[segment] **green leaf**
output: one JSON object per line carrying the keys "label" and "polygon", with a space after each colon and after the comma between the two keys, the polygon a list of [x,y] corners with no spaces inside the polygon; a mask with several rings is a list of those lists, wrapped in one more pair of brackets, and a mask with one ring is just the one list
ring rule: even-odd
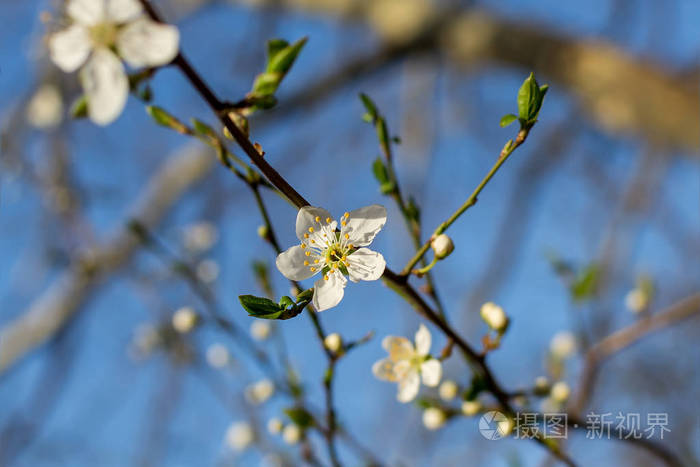
{"label": "green leaf", "polygon": [[241,295],[239,298],[240,303],[250,316],[263,319],[278,319],[285,309],[278,304],[269,299],[250,295]]}
{"label": "green leaf", "polygon": [[312,415],[305,409],[301,407],[293,407],[284,409],[284,413],[289,417],[292,422],[301,428],[308,428],[314,424],[314,420]]}
{"label": "green leaf", "polygon": [[147,112],[157,124],[170,128],[182,134],[188,134],[189,132],[188,128],[176,118],[160,107],[150,105],[145,107]]}
{"label": "green leaf", "polygon": [[70,113],[71,117],[75,119],[86,118],[88,114],[88,104],[86,95],[81,95],[72,104],[70,109]]}
{"label": "green leaf", "polygon": [[278,301],[279,307],[280,307],[285,309],[291,305],[295,304],[294,300],[290,297],[288,296],[284,296]]}
{"label": "green leaf", "polygon": [[274,94],[284,74],[277,72],[265,72],[258,75],[255,79],[251,98],[260,98]]}
{"label": "green leaf", "polygon": [[378,115],[378,111],[376,106],[372,99],[367,95],[363,93],[360,93],[359,96],[365,108],[367,113],[363,116],[363,120],[369,123],[376,119]]}
{"label": "green leaf", "polygon": [[284,41],[276,40],[271,45],[268,41],[268,52],[269,56],[266,71],[269,72],[281,73],[283,77],[289,70],[309,38],[305,37],[290,45],[281,46]]}
{"label": "green leaf", "polygon": [[406,215],[411,219],[417,222],[420,220],[420,209],[412,196],[410,196],[406,204]]}
{"label": "green leaf", "polygon": [[310,288],[299,293],[296,298],[298,303],[305,301],[309,301],[312,299],[314,290],[313,288]]}
{"label": "green leaf", "polygon": [[267,51],[268,61],[289,45],[288,41],[281,39],[272,39],[267,41]]}
{"label": "green leaf", "polygon": [[195,118],[191,118],[191,122],[195,131],[201,135],[212,138],[216,138],[217,134],[213,128],[207,124]]}
{"label": "green leaf", "polygon": [[593,297],[597,290],[598,284],[600,277],[600,269],[597,264],[591,264],[579,272],[579,273],[570,286],[570,291],[573,299],[577,302],[583,302]]}
{"label": "green leaf", "polygon": [[372,166],[373,173],[377,181],[381,184],[388,182],[389,178],[388,171],[381,157],[377,157],[374,162]]}
{"label": "green leaf", "polygon": [[512,114],[506,114],[501,118],[500,122],[500,126],[502,127],[506,127],[512,123],[518,118],[516,115]]}
{"label": "green leaf", "polygon": [[380,144],[385,145],[389,145],[388,129],[384,118],[379,117],[377,120],[376,128],[378,140],[379,140]]}

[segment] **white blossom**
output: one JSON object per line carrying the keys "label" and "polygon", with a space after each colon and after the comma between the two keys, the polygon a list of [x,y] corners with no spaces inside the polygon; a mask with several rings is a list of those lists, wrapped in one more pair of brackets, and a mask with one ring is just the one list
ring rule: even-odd
{"label": "white blossom", "polygon": [[457,395],[459,389],[457,384],[451,380],[444,380],[438,390],[440,398],[447,402],[453,400]]}
{"label": "white blossom", "polygon": [[572,332],[566,331],[561,331],[554,335],[550,343],[550,351],[553,356],[560,359],[565,359],[573,355],[577,347],[576,339]]}
{"label": "white blossom", "polygon": [[224,367],[228,365],[230,360],[230,356],[228,351],[226,347],[221,344],[218,343],[210,345],[207,349],[206,354],[206,358],[208,363],[211,367],[219,369]]}
{"label": "white blossom", "polygon": [[194,328],[197,323],[198,316],[194,310],[190,307],[182,307],[175,312],[172,317],[172,325],[175,330],[179,332],[184,334],[190,332]]}
{"label": "white blossom", "polygon": [[283,429],[283,425],[282,421],[278,418],[273,418],[268,421],[267,425],[267,429],[270,434],[275,435],[279,434],[282,430]]}
{"label": "white blossom", "polygon": [[60,92],[56,86],[51,84],[44,84],[37,90],[28,103],[25,111],[27,122],[34,127],[41,129],[48,129],[58,126],[62,120],[64,107],[62,98]]}
{"label": "white blossom", "polygon": [[321,273],[323,277],[314,282],[313,305],[319,312],[336,306],[342,300],[347,282],[346,275],[354,282],[362,280],[369,281],[379,279],[384,271],[386,264],[382,255],[367,248],[386,222],[386,209],[379,205],[371,205],[344,214],[340,221],[340,232],[336,232],[338,224],[326,210],[316,207],[305,206],[299,210],[296,221],[296,234],[301,243],[290,248],[277,256],[276,265],[280,272],[290,280],[300,281]]}
{"label": "white blossom", "polygon": [[645,310],[649,305],[649,295],[643,290],[639,288],[636,288],[629,291],[625,297],[625,305],[628,310],[634,313],[639,313]]}
{"label": "white blossom", "polygon": [[566,382],[562,381],[558,381],[552,385],[550,393],[552,399],[558,402],[565,402],[569,398],[570,394],[570,387]]}
{"label": "white blossom", "polygon": [[203,252],[208,250],[215,244],[218,239],[218,232],[216,226],[215,226],[209,222],[198,222],[187,227],[183,233],[183,243],[186,249],[192,252],[197,253]]}
{"label": "white blossom", "polygon": [[176,27],[157,23],[144,17],[142,7],[138,0],[68,0],[65,9],[71,23],[68,27],[51,35],[49,39],[49,49],[51,58],[58,67],[68,73],[81,69],[80,78],[88,103],[88,114],[92,121],[100,125],[109,124],[119,116],[126,102],[129,91],[128,77],[121,59],[134,68],[162,66],[170,62],[178,53],[179,33]]}
{"label": "white blossom", "polygon": [[422,421],[425,427],[430,430],[436,430],[440,428],[445,424],[446,420],[446,415],[444,411],[438,408],[434,407],[430,407],[423,411]]}
{"label": "white blossom", "polygon": [[252,404],[261,404],[268,400],[274,393],[275,388],[273,383],[268,379],[264,379],[248,386],[245,391],[245,398]]}
{"label": "white blossom", "polygon": [[477,400],[467,400],[462,402],[461,409],[463,414],[467,416],[473,416],[477,414],[482,409],[482,404]]}
{"label": "white blossom", "polygon": [[214,282],[218,278],[220,270],[219,266],[214,260],[210,259],[206,259],[198,263],[196,269],[196,273],[199,280],[203,282],[208,284]]}
{"label": "white blossom", "polygon": [[371,369],[378,379],[398,383],[397,399],[401,402],[409,402],[415,398],[419,390],[421,377],[424,385],[434,387],[439,384],[442,374],[442,367],[440,361],[431,357],[429,353],[431,345],[431,335],[427,328],[421,324],[415,336],[415,347],[406,337],[388,336],[382,341],[383,348],[389,353],[389,357],[376,362]]}
{"label": "white blossom", "polygon": [[284,442],[290,445],[293,445],[298,443],[301,437],[302,433],[300,428],[295,424],[289,424],[283,428],[282,435]]}
{"label": "white blossom", "polygon": [[331,333],[326,336],[324,340],[324,346],[328,349],[337,354],[342,348],[342,340],[341,336],[337,333]]}
{"label": "white blossom", "polygon": [[504,331],[508,323],[508,318],[501,307],[492,302],[487,302],[481,306],[480,314],[485,323],[492,329],[496,331]]}
{"label": "white blossom", "polygon": [[271,332],[271,325],[268,321],[264,320],[254,320],[251,325],[250,330],[251,336],[256,340],[260,341],[264,340],[268,338]]}
{"label": "white blossom", "polygon": [[431,241],[431,248],[433,249],[434,253],[438,259],[443,259],[449,255],[454,249],[454,245],[450,237],[445,234],[441,234]]}
{"label": "white blossom", "polygon": [[227,445],[232,449],[239,452],[245,450],[254,441],[255,435],[253,430],[249,423],[240,421],[242,422],[235,422],[230,425],[226,432],[225,439]]}

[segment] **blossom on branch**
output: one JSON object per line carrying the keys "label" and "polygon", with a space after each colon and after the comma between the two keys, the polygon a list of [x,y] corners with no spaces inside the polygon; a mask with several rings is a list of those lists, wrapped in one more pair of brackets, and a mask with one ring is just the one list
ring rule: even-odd
{"label": "blossom on branch", "polygon": [[67,0],[66,11],[71,23],[68,27],[51,35],[49,39],[50,56],[54,63],[65,72],[70,73],[81,68],[80,78],[88,104],[88,114],[91,120],[100,125],[107,125],[117,118],[125,105],[129,91],[129,82],[122,60],[134,68],[163,66],[173,60],[179,50],[179,33],[176,27],[158,23],[144,17],[142,6],[138,0]]}
{"label": "blossom on branch", "polygon": [[346,274],[352,282],[377,280],[383,274],[386,264],[382,255],[367,248],[386,222],[386,209],[379,205],[371,205],[344,214],[340,221],[340,230],[336,231],[338,224],[327,211],[321,208],[307,206],[300,209],[296,221],[296,233],[301,243],[292,247],[277,256],[276,265],[279,271],[290,280],[300,281],[321,273],[322,277],[315,282],[312,302],[317,311],[322,311],[336,306],[344,296],[344,289],[347,283]]}
{"label": "blossom on branch", "polygon": [[383,348],[389,353],[389,357],[376,362],[371,369],[378,379],[398,383],[397,399],[401,402],[409,402],[415,398],[419,391],[420,381],[422,377],[423,384],[429,387],[434,387],[438,385],[442,376],[442,367],[440,361],[431,357],[429,353],[431,345],[431,335],[428,329],[421,324],[415,336],[415,347],[406,337],[388,336],[382,341]]}

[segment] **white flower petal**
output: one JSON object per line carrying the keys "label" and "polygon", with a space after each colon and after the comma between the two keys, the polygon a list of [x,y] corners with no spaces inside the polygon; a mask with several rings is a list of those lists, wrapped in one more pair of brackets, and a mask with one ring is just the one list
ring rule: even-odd
{"label": "white flower petal", "polygon": [[179,43],[179,32],[175,26],[157,23],[145,18],[134,21],[123,28],[119,33],[116,43],[120,56],[130,65],[136,68],[150,66],[162,66],[172,61],[178,53]]}
{"label": "white flower petal", "polygon": [[313,262],[313,256],[305,256],[305,251],[310,251],[307,249],[303,249],[298,244],[288,249],[277,256],[276,265],[279,271],[288,279],[296,281],[300,281],[308,278],[319,272],[321,268],[317,268],[313,273],[310,269],[310,266],[304,265],[304,261],[308,261]]}
{"label": "white flower petal", "polygon": [[377,234],[382,228],[386,222],[387,214],[386,209],[380,205],[371,205],[350,212],[346,220],[346,225],[342,226],[341,230],[343,234],[348,234],[349,238],[348,242],[356,247],[360,247],[369,245]]}
{"label": "white flower petal", "polygon": [[66,7],[66,12],[68,16],[76,22],[83,25],[89,26],[97,24],[105,19],[105,5],[104,0],[69,0]]}
{"label": "white flower petal", "polygon": [[[298,211],[296,222],[296,234],[300,241],[306,241],[304,235],[319,230],[319,224],[323,225],[327,225],[327,219],[331,219],[332,230],[335,230],[335,226],[337,225],[328,211],[319,207],[305,206]],[[310,227],[314,231],[309,231]],[[319,221],[316,220],[318,217]]]}
{"label": "white flower petal", "polygon": [[78,69],[87,59],[92,47],[88,31],[83,26],[75,24],[50,36],[48,45],[51,59],[55,64],[65,72],[69,73]]}
{"label": "white flower petal", "polygon": [[385,358],[374,363],[372,370],[375,377],[381,380],[392,382],[397,382],[398,380],[396,373],[394,369],[395,363],[389,358]]}
{"label": "white flower petal", "polygon": [[415,335],[416,353],[421,356],[429,355],[431,344],[431,336],[430,331],[422,323]]}
{"label": "white flower petal", "polygon": [[328,272],[324,278],[319,279],[314,283],[313,304],[317,311],[322,311],[336,306],[342,299],[344,295],[344,288],[347,282],[340,272],[337,271],[333,272]]}
{"label": "white flower petal", "polygon": [[407,338],[399,336],[387,336],[382,341],[382,346],[389,354],[390,359],[395,362],[412,358],[415,353],[412,343]]}
{"label": "white flower petal", "polygon": [[107,0],[107,7],[106,14],[108,19],[116,23],[124,23],[137,17],[143,12],[142,6],[138,0]]}
{"label": "white flower petal", "polygon": [[434,387],[438,385],[442,376],[442,366],[440,361],[436,359],[431,359],[426,361],[421,364],[421,373],[423,384],[429,387]]}
{"label": "white flower petal", "polygon": [[117,118],[122,111],[128,97],[129,88],[128,81],[122,62],[110,51],[106,49],[97,49],[81,72],[80,76],[87,99],[89,116],[92,121],[100,125],[107,125]]}
{"label": "white flower petal", "polygon": [[410,371],[398,382],[398,389],[397,398],[400,402],[405,403],[412,401],[418,393],[420,384],[419,376],[417,371]]}
{"label": "white flower petal", "polygon": [[367,248],[360,248],[347,257],[349,265],[347,268],[350,280],[356,282],[361,280],[370,281],[379,279],[385,270],[386,263],[382,255]]}

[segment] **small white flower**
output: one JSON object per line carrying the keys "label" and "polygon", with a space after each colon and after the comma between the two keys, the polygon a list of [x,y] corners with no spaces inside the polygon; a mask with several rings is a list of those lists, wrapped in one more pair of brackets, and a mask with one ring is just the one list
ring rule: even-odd
{"label": "small white flower", "polygon": [[30,100],[26,108],[26,118],[28,123],[37,128],[42,129],[48,129],[58,126],[62,120],[63,116],[63,101],[60,93],[57,87],[51,84],[43,84],[36,92]]}
{"label": "small white flower", "polygon": [[482,409],[482,404],[477,400],[467,400],[462,402],[461,409],[463,414],[467,416],[473,416],[477,414]]}
{"label": "small white flower", "polygon": [[65,72],[70,73],[82,67],[80,77],[88,102],[88,112],[91,120],[100,125],[105,125],[116,119],[121,112],[128,97],[129,87],[128,79],[120,57],[134,68],[162,66],[170,62],[178,54],[179,34],[176,27],[157,23],[142,16],[142,7],[138,0],[67,0],[66,11],[71,23],[67,28],[53,34],[49,38],[50,56],[54,63]]}
{"label": "small white flower", "polygon": [[430,407],[423,411],[422,421],[425,427],[430,430],[436,430],[442,427],[445,423],[446,419],[446,415],[443,410],[435,407]]}
{"label": "small white flower", "polygon": [[321,273],[323,277],[314,283],[313,304],[317,311],[322,311],[336,306],[342,300],[347,282],[346,274],[352,282],[378,280],[383,273],[386,265],[383,255],[366,248],[386,223],[386,209],[379,205],[371,205],[344,214],[340,221],[340,232],[335,232],[338,224],[326,210],[316,207],[304,207],[299,210],[296,221],[296,234],[301,243],[288,249],[277,257],[276,264],[280,272],[290,280],[300,281]]}
{"label": "small white flower", "polygon": [[198,263],[196,269],[196,273],[199,280],[203,282],[208,284],[214,282],[218,278],[220,270],[219,266],[214,260],[210,259],[206,259]]}
{"label": "small white flower", "polygon": [[233,422],[226,431],[225,440],[227,445],[232,449],[239,452],[244,450],[254,441],[255,435],[253,430],[249,423],[245,422]]}
{"label": "small white flower", "polygon": [[457,395],[459,389],[457,384],[451,380],[445,380],[440,386],[438,390],[440,398],[447,402],[453,400]]}
{"label": "small white flower", "polygon": [[197,324],[198,316],[194,310],[190,307],[182,307],[175,312],[172,317],[172,325],[175,330],[183,334],[190,332],[195,326]]}
{"label": "small white flower", "polygon": [[279,434],[282,431],[283,427],[283,422],[278,418],[273,418],[268,421],[267,425],[267,429],[270,434],[275,435]]}
{"label": "small white flower", "polygon": [[553,356],[560,359],[565,359],[573,355],[577,347],[576,338],[570,331],[561,331],[554,335],[550,343],[550,351]]}
{"label": "small white flower", "polygon": [[445,234],[441,234],[431,241],[431,248],[433,249],[434,253],[438,259],[443,259],[449,255],[454,249],[454,245],[450,237]]}
{"label": "small white flower", "polygon": [[269,336],[271,332],[271,326],[269,322],[265,320],[254,320],[251,325],[250,329],[251,335],[255,340],[261,341],[266,340]]}
{"label": "small white flower", "polygon": [[570,394],[570,387],[566,382],[562,381],[558,381],[552,385],[550,394],[552,399],[558,402],[565,402],[569,398]]}
{"label": "small white flower", "polygon": [[186,249],[195,253],[200,253],[208,250],[215,244],[218,239],[218,232],[216,226],[208,222],[198,222],[187,227],[183,233],[183,243]]}
{"label": "small white flower", "polygon": [[230,356],[228,351],[226,347],[221,344],[218,343],[210,345],[207,349],[206,354],[206,358],[208,363],[211,367],[219,369],[224,367],[228,365],[230,360]]}
{"label": "small white flower", "polygon": [[342,340],[341,336],[337,333],[331,333],[326,336],[324,340],[324,346],[328,349],[337,354],[342,348]]}
{"label": "small white flower", "polygon": [[442,374],[442,367],[440,361],[431,357],[429,353],[431,345],[431,335],[427,328],[421,324],[415,336],[415,347],[406,337],[388,336],[382,341],[383,348],[389,353],[389,357],[376,362],[371,369],[378,379],[398,383],[397,399],[401,402],[409,402],[415,398],[419,391],[421,377],[424,385],[434,387],[439,384]]}
{"label": "small white flower", "polygon": [[285,443],[292,445],[296,444],[299,442],[302,433],[300,428],[295,424],[290,424],[285,426],[282,432],[282,437]]}
{"label": "small white flower", "polygon": [[639,288],[635,288],[628,292],[625,298],[625,305],[628,310],[634,313],[639,313],[645,310],[649,305],[649,297],[647,293],[643,290]]}
{"label": "small white flower", "polygon": [[487,302],[481,306],[480,314],[485,323],[492,329],[496,331],[504,331],[508,323],[508,319],[502,308],[492,302]]}
{"label": "small white flower", "polygon": [[249,403],[257,405],[266,402],[274,393],[274,384],[268,379],[264,379],[248,386],[245,391],[245,396]]}

